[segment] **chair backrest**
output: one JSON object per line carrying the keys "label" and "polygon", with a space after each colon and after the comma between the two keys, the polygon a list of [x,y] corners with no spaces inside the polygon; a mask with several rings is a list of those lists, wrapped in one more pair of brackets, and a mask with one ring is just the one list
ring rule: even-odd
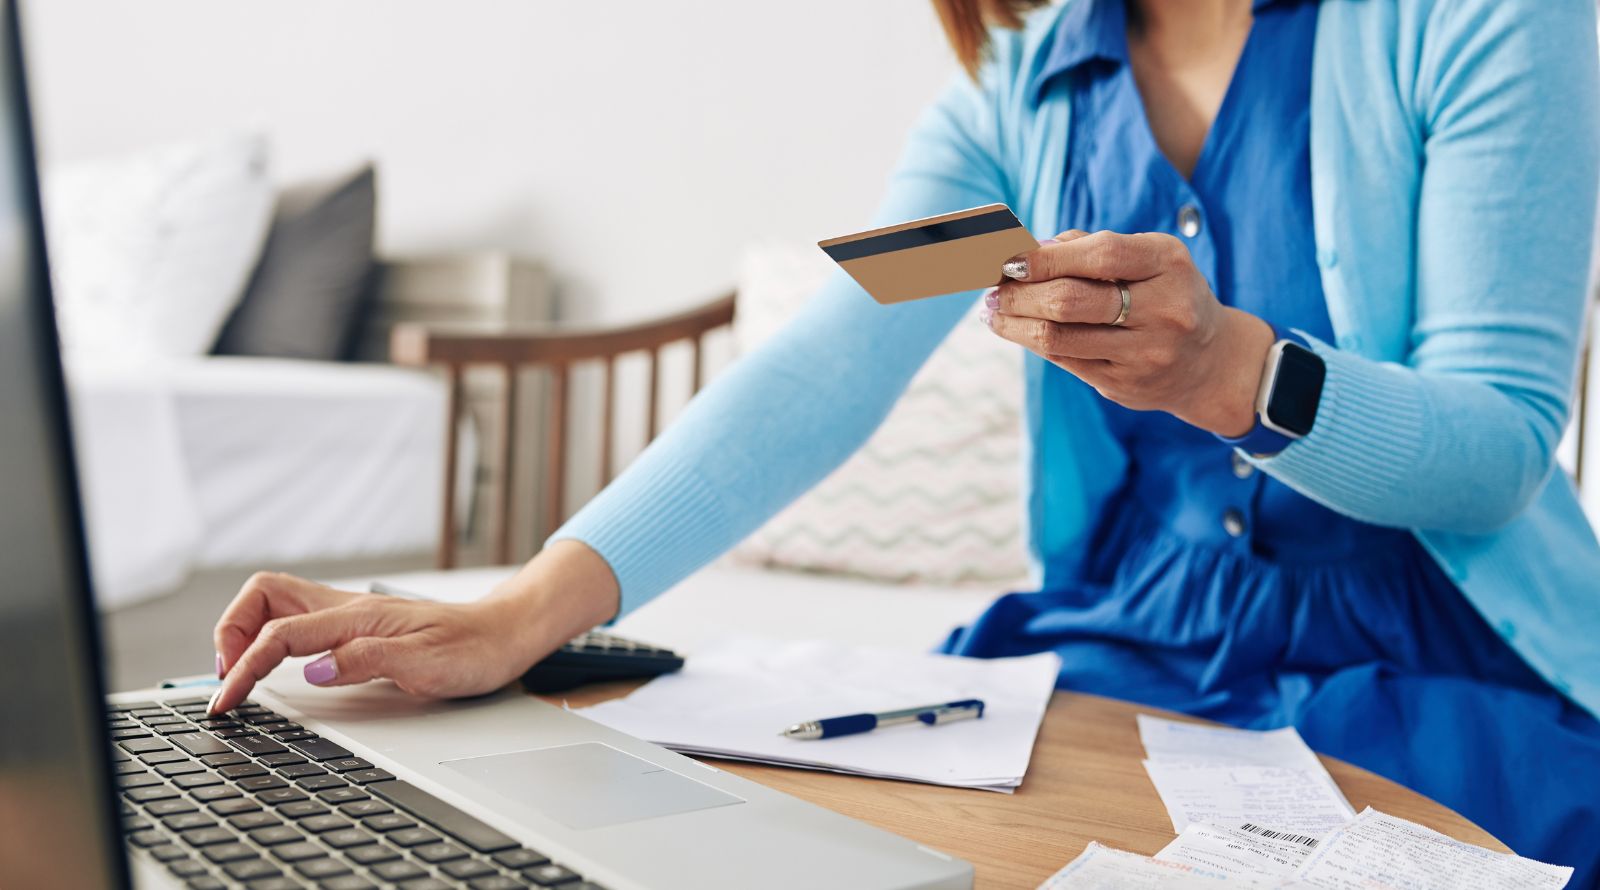
{"label": "chair backrest", "polygon": [[457,562],[456,485],[459,456],[455,430],[462,407],[463,373],[467,367],[488,365],[500,368],[504,379],[496,445],[501,469],[495,509],[493,559],[502,564],[512,560],[512,513],[516,498],[514,466],[518,377],[522,371],[535,367],[548,372],[551,385],[544,416],[546,443],[542,485],[544,527],[539,530],[540,541],[565,518],[564,492],[566,475],[571,370],[581,363],[598,363],[603,370],[599,477],[602,487],[614,476],[612,462],[616,406],[616,361],[619,356],[640,351],[648,354],[645,442],[658,434],[660,354],[664,346],[687,341],[692,349],[690,395],[700,390],[704,375],[704,340],[708,332],[731,325],[736,307],[733,293],[702,306],[666,317],[625,326],[586,328],[546,326],[521,330],[482,331],[417,324],[396,325],[391,338],[390,358],[399,365],[442,366],[448,384],[446,460],[438,561],[439,568],[453,568]]}

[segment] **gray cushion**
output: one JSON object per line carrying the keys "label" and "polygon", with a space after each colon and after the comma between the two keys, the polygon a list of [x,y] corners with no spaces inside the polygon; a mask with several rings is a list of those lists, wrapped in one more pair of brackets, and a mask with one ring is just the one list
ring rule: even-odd
{"label": "gray cushion", "polygon": [[285,189],[279,196],[272,227],[249,286],[223,330],[213,351],[217,354],[332,360],[347,358],[369,302],[374,264],[375,202],[375,170],[370,164],[334,182],[302,185]]}

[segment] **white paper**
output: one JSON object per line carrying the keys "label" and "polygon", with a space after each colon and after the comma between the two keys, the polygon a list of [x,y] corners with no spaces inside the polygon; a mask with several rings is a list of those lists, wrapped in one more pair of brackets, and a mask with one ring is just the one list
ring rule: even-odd
{"label": "white paper", "polygon": [[[693,653],[682,671],[653,680],[629,696],[576,711],[590,719],[682,752],[964,787],[1009,791],[1021,783],[1059,670],[1059,658],[1051,653],[1008,659],[974,659],[826,643],[736,639]],[[880,711],[971,698],[987,703],[983,718],[934,726],[904,725],[833,739],[804,741],[782,737],[779,732],[797,722],[862,712]]]}
{"label": "white paper", "polygon": [[1368,808],[1353,821],[1324,838],[1287,887],[1332,890],[1451,890],[1469,887],[1478,890],[1558,890],[1569,883],[1573,870],[1507,854],[1497,853],[1449,838],[1422,826]]}
{"label": "white paper", "polygon": [[1221,872],[1213,872],[1190,864],[1162,861],[1110,848],[1091,842],[1082,854],[1043,883],[1038,890],[1142,890],[1146,888],[1188,890],[1213,890],[1217,888],[1251,886]]}
{"label": "white paper", "polygon": [[1276,887],[1291,875],[1312,853],[1319,841],[1316,836],[1245,823],[1235,827],[1199,823],[1186,826],[1181,835],[1155,855],[1156,860],[1192,865],[1210,872],[1227,874],[1251,887]]}
{"label": "white paper", "polygon": [[1322,770],[1320,761],[1293,727],[1267,731],[1255,731],[1174,721],[1139,713],[1137,721],[1147,759],[1162,762],[1244,763],[1314,770]]}
{"label": "white paper", "polygon": [[1321,834],[1346,822],[1355,815],[1324,772],[1288,767],[1145,761],[1144,765],[1171,818],[1175,832],[1181,833],[1192,823],[1238,824],[1243,822],[1272,826],[1298,833]]}

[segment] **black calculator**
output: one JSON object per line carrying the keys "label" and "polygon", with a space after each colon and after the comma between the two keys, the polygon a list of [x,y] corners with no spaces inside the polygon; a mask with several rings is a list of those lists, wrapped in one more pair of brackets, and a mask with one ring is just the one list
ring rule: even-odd
{"label": "black calculator", "polygon": [[673,651],[594,630],[571,640],[528,670],[521,678],[523,688],[535,694],[557,693],[592,683],[630,679],[650,678],[679,670],[684,665],[684,658]]}

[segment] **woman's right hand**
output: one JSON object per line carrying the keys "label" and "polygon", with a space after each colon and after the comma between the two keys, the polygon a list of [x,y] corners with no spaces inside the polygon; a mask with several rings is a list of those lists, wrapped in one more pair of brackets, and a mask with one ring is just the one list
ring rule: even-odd
{"label": "woman's right hand", "polygon": [[429,697],[456,697],[488,693],[511,681],[565,641],[610,618],[616,612],[616,587],[608,566],[592,550],[576,542],[560,542],[529,563],[521,572],[482,600],[459,604],[436,603],[339,590],[289,575],[260,572],[250,578],[216,624],[214,639],[222,681],[207,710],[214,713],[230,710],[244,700],[251,689],[286,657],[325,654],[304,666],[306,681],[322,686],[343,685],[381,678],[389,679],[411,694]]}

